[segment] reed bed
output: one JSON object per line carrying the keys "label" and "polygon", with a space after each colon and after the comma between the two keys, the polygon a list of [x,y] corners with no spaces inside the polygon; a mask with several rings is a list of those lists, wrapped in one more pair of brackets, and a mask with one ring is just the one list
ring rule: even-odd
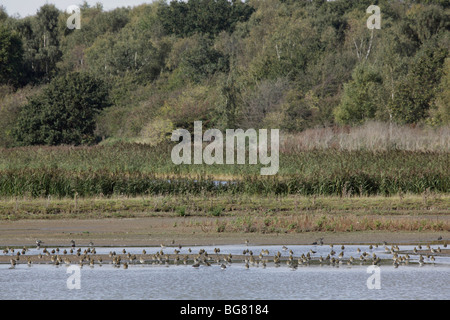
{"label": "reed bed", "polygon": [[7,149],[0,149],[0,196],[61,197],[75,197],[125,195],[209,194],[214,195],[228,194],[323,195],[354,196],[389,195],[405,193],[421,194],[425,192],[449,193],[450,189],[450,160],[448,152],[434,151],[405,151],[401,150],[381,151],[357,150],[353,151],[332,149],[289,152],[280,152],[280,169],[276,176],[259,176],[260,165],[173,165],[170,155],[172,145],[162,145],[155,147],[137,144],[119,144],[107,146],[79,147],[62,146],[58,147],[34,147]]}

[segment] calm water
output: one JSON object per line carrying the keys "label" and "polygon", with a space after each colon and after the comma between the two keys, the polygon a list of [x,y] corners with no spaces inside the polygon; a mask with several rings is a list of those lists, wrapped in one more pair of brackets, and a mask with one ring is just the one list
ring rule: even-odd
{"label": "calm water", "polygon": [[[15,269],[9,269],[9,264],[0,265],[0,299],[191,299],[195,300],[210,299],[350,299],[450,299],[450,258],[437,257],[434,264],[428,262],[423,266],[412,264],[395,268],[390,265],[380,265],[380,289],[368,289],[367,282],[372,273],[367,273],[367,265],[358,265],[333,267],[327,264],[322,265],[300,266],[294,271],[283,263],[277,268],[270,262],[264,270],[261,266],[245,269],[243,263],[235,263],[223,270],[216,263],[210,267],[202,266],[195,268],[189,265],[170,266],[131,264],[127,270],[106,264],[92,268],[85,266],[80,271],[80,289],[68,289],[67,282],[70,275],[66,266],[36,265],[29,267],[25,264],[18,265]],[[278,250],[285,256],[289,255],[288,251],[283,251],[281,246],[220,246],[221,254],[241,254],[243,249],[252,250],[257,256],[262,249],[269,249],[271,258]],[[331,251],[329,246],[294,246],[287,246],[294,251],[294,256],[305,254],[312,248],[318,252],[312,257],[325,256]],[[358,247],[371,254],[375,252],[380,257],[390,257],[382,247],[371,250],[366,246],[345,246],[345,257],[360,257],[356,251]],[[119,254],[123,248],[96,248],[97,254],[115,251]],[[143,248],[126,248],[127,252],[140,254]],[[162,248],[145,248],[148,254],[155,253]],[[202,247],[212,255],[214,247]],[[173,248],[164,248],[164,253],[173,253]],[[333,247],[337,254],[341,252],[340,245]],[[200,247],[191,247],[193,253],[197,253]],[[180,255],[187,253],[187,248],[182,248]],[[401,251],[414,247],[400,246]],[[27,253],[37,253],[36,248]],[[411,261],[418,260],[413,255]]]}

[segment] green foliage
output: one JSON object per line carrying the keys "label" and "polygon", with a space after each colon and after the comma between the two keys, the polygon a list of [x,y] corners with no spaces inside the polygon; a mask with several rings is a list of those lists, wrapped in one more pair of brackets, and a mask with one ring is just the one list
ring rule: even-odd
{"label": "green foliage", "polygon": [[169,5],[163,5],[158,14],[160,20],[167,33],[185,37],[198,33],[208,34],[212,36],[219,34],[222,31],[233,31],[236,23],[247,20],[253,12],[253,8],[239,0],[230,1],[226,0],[188,0],[187,2],[176,0],[172,0]]}
{"label": "green foliage", "polygon": [[425,6],[421,4],[417,4],[412,6],[410,10],[407,13],[407,19],[410,30],[409,37],[421,43],[422,44],[429,40],[443,31],[448,29],[450,26],[450,17],[449,12],[444,11],[439,5],[431,5]]}
{"label": "green foliage", "polygon": [[0,147],[13,147],[16,142],[12,133],[21,110],[27,103],[27,98],[40,92],[40,87],[33,87],[29,86],[15,90],[11,87],[2,86],[4,87],[0,87]]}
{"label": "green foliage", "polygon": [[219,217],[222,213],[224,210],[224,208],[220,206],[214,206],[216,207],[211,207],[210,209],[210,213],[212,216]]}
{"label": "green foliage", "polygon": [[220,94],[221,102],[216,103],[215,113],[216,117],[213,121],[216,125],[218,127],[222,129],[231,128],[236,128],[238,123],[239,111],[239,104],[242,102],[240,88],[237,87],[236,82],[235,76],[232,74],[225,79],[221,80],[220,87]]}
{"label": "green foliage", "polygon": [[179,206],[181,207],[177,207],[176,211],[179,216],[184,217],[188,215],[186,212],[186,207],[184,206]]}
{"label": "green foliage", "polygon": [[101,110],[109,106],[108,99],[108,91],[105,85],[99,80],[85,73],[73,73],[60,78],[54,79],[47,88],[43,90],[42,94],[32,98],[22,109],[17,121],[17,125],[13,133],[19,145],[30,145],[43,144],[47,145],[68,144],[82,144],[95,142],[95,117]]}
{"label": "green foliage", "polygon": [[2,5],[0,5],[0,22],[4,22],[6,19],[7,21],[8,15],[4,6]]}
{"label": "green foliage", "polygon": [[87,61],[90,66],[92,71],[99,75],[112,76],[124,76],[128,73],[133,73],[136,79],[146,82],[154,80],[160,73],[163,63],[159,49],[149,41],[145,41],[143,37],[127,29],[123,29],[119,34],[108,33],[98,38],[90,48],[86,52]]}
{"label": "green foliage", "polygon": [[199,82],[203,79],[213,75],[218,72],[228,72],[229,68],[229,60],[227,56],[211,47],[210,41],[201,36],[197,46],[185,52],[180,63],[180,67],[189,79],[194,82]]}
{"label": "green foliage", "polygon": [[374,119],[377,111],[380,107],[380,100],[379,98],[382,81],[381,77],[374,67],[364,64],[357,67],[354,71],[352,77],[352,81],[344,85],[344,91],[341,103],[335,111],[336,120],[341,123],[348,124],[361,123],[369,119]]}
{"label": "green foliage", "polygon": [[170,120],[166,119],[160,119],[156,118],[143,127],[141,133],[141,137],[138,142],[147,144],[152,145],[157,145],[166,142],[170,141],[171,135],[175,128]]}
{"label": "green foliage", "polygon": [[21,40],[17,33],[12,32],[5,27],[0,24],[0,84],[17,85],[20,81],[22,75],[23,53],[23,49]]}
{"label": "green foliage", "polygon": [[[326,150],[287,152],[280,154],[280,171],[278,176],[259,176],[259,169],[249,165],[242,166],[174,165],[170,160],[171,145],[150,146],[138,144],[120,144],[88,147],[84,146],[32,147],[0,150],[0,196],[26,196],[41,197],[50,195],[61,197],[74,196],[76,192],[80,197],[104,195],[161,195],[182,194],[213,195],[271,194],[286,195],[335,195],[339,196],[372,195],[394,195],[400,192],[420,194],[427,190],[448,193],[450,189],[449,163],[448,154],[444,152],[411,152],[396,150],[379,152],[365,151],[346,151]],[[211,204],[210,215],[219,215],[223,212],[221,206]],[[234,183],[218,183],[213,181],[227,175]],[[189,213],[181,202],[178,212],[180,215]]]}
{"label": "green foliage", "polygon": [[211,102],[214,98],[215,94],[215,90],[207,87],[208,86],[192,86],[188,87],[179,94],[169,98],[165,102],[158,112],[158,117],[165,119],[170,119],[175,128],[184,128],[188,130],[193,130],[194,121],[203,121],[208,122],[213,113],[212,103]]}
{"label": "green foliage", "polygon": [[29,79],[36,81],[43,80],[47,83],[56,72],[56,63],[60,60],[62,55],[59,42],[59,28],[58,30],[60,12],[55,6],[46,4],[40,8],[35,17],[30,18],[20,22],[19,29],[25,39],[24,43],[25,47],[25,65],[27,69]]}
{"label": "green foliage", "polygon": [[446,124],[450,124],[450,58],[446,58],[443,69],[443,75],[439,86],[435,102],[431,111],[430,120],[432,124],[437,125]]}
{"label": "green foliage", "polygon": [[[81,30],[69,30],[66,26],[68,14],[51,5],[43,5],[36,15],[23,18],[10,17],[0,8],[0,82],[19,88],[23,86],[48,84],[52,79],[76,72],[95,74],[110,87],[112,107],[98,114],[95,121],[96,132],[104,139],[133,141],[154,139],[150,132],[154,128],[164,136],[167,128],[181,126],[189,130],[194,120],[203,120],[209,128],[263,127],[295,132],[319,126],[331,126],[337,123],[361,123],[372,119],[402,123],[423,123],[438,125],[448,123],[445,61],[448,57],[450,9],[448,0],[400,1],[379,0],[329,1],[257,0],[205,0],[173,1],[159,0],[148,4],[105,11],[100,3],[91,7],[85,2],[81,7]],[[382,30],[368,30],[366,8],[372,4],[380,5],[382,15]],[[2,110],[8,128],[17,116],[15,111],[7,115],[5,110],[18,110],[17,105],[9,100]],[[11,145],[11,131],[5,129],[0,136],[0,145]],[[21,140],[22,144],[61,140],[45,137]],[[47,104],[40,96],[30,100],[36,110]],[[28,127],[41,127],[40,122],[28,119]],[[171,125],[160,127],[158,121]]]}
{"label": "green foliage", "polygon": [[401,123],[416,123],[426,118],[429,110],[435,97],[436,91],[442,75],[442,70],[445,59],[448,54],[448,49],[444,48],[440,48],[426,47],[416,55],[414,62],[408,74],[404,80],[398,84],[397,93],[395,97],[391,102],[394,119]]}

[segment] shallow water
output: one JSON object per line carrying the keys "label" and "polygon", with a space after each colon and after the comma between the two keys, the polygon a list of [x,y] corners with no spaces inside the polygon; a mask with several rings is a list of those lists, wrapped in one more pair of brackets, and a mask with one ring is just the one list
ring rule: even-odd
{"label": "shallow water", "polygon": [[[272,299],[276,300],[291,299],[450,299],[450,257],[436,257],[435,263],[427,262],[423,267],[413,263],[395,268],[389,264],[380,266],[380,289],[368,289],[367,280],[373,274],[367,272],[368,265],[355,264],[351,266],[343,265],[336,267],[327,264],[321,265],[300,266],[294,271],[283,263],[278,268],[270,262],[266,268],[251,266],[247,270],[242,263],[234,263],[223,270],[216,264],[194,268],[190,265],[168,266],[144,264],[130,265],[128,269],[116,268],[109,264],[92,268],[85,266],[80,270],[80,289],[68,289],[67,282],[71,274],[66,266],[55,266],[47,264],[28,266],[22,263],[14,269],[9,269],[9,264],[0,265],[0,299],[167,299],[181,300],[226,299]],[[244,249],[252,250],[256,257],[262,249],[268,249],[270,258],[279,250],[283,256],[288,256],[290,252],[282,250],[282,246],[220,246],[220,255],[231,253],[234,255],[241,254]],[[330,246],[305,246],[293,245],[287,247],[293,250],[295,256],[307,253],[311,248],[316,252],[313,257],[326,256],[330,251]],[[369,251],[368,246],[345,246],[344,257],[358,257],[357,248],[372,254],[374,252],[382,258],[392,256],[384,252],[383,246]],[[97,254],[113,252],[122,253],[123,248],[96,248]],[[162,248],[146,247],[147,254],[154,254]],[[140,254],[143,248],[126,248],[127,252]],[[340,245],[333,248],[337,256],[341,251]],[[212,255],[214,247],[202,247]],[[164,248],[164,253],[173,253],[173,248]],[[401,250],[413,249],[413,246],[400,246]],[[197,253],[200,247],[191,247],[193,253]],[[189,248],[182,248],[180,254],[186,254]],[[26,254],[35,254],[37,249],[32,249]],[[412,256],[411,261],[417,261],[417,256]]]}

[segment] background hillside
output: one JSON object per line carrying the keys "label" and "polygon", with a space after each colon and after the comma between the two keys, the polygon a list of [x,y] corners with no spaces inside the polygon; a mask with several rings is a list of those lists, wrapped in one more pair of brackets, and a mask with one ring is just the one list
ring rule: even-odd
{"label": "background hillside", "polygon": [[[275,0],[191,0],[170,2],[160,1],[136,7],[104,11],[100,4],[91,7],[85,3],[81,8],[81,30],[70,30],[65,26],[68,15],[50,4],[41,7],[35,16],[19,18],[9,16],[4,8],[0,10],[0,147],[40,144],[90,144],[105,141],[125,140],[155,144],[170,137],[172,130],[178,127],[191,129],[194,121],[203,120],[205,128],[276,128],[293,133],[312,128],[361,124],[369,120],[436,127],[449,125],[450,115],[450,68],[449,49],[450,5],[448,0],[406,1],[345,0],[329,1]],[[372,4],[380,5],[382,18],[380,30],[369,30],[365,24],[369,16],[365,10]]]}

